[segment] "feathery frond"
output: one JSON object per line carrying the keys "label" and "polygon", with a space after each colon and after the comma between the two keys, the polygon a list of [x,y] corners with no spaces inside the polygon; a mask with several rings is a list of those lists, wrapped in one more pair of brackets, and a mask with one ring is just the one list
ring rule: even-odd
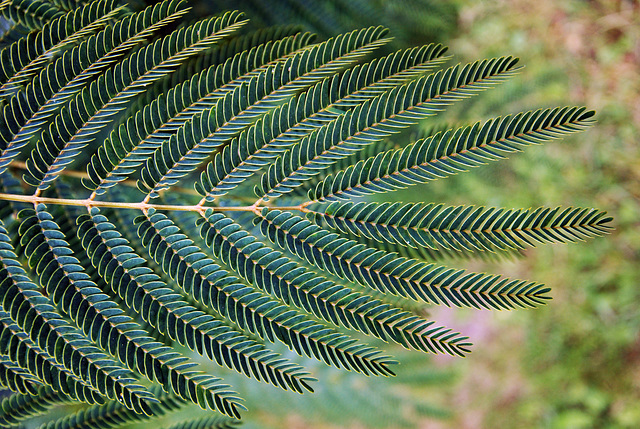
{"label": "feathery frond", "polygon": [[[444,67],[446,47],[436,44],[391,51],[386,27],[372,26],[318,41],[300,26],[251,27],[242,11],[230,10],[213,17],[190,17],[186,0],[165,0],[143,9],[135,2],[108,0],[0,0],[0,12],[9,30],[0,43],[0,386],[15,392],[0,405],[0,425],[17,425],[59,403],[87,403],[90,407],[47,424],[44,428],[107,427],[150,420],[193,404],[222,414],[184,422],[184,428],[235,427],[243,401],[215,372],[299,393],[310,392],[314,379],[296,355],[362,375],[393,376],[393,359],[376,346],[383,342],[426,353],[465,356],[471,349],[469,338],[428,318],[431,304],[503,311],[546,305],[551,288],[539,283],[439,265],[473,258],[496,259],[525,254],[522,250],[538,244],[582,241],[609,233],[612,219],[599,209],[570,207],[517,209],[477,206],[447,206],[434,202],[374,202],[368,198],[453,175],[589,127],[594,113],[583,107],[548,108],[509,115],[454,129],[440,126],[405,143],[411,126],[508,79],[520,70],[516,58],[509,56]],[[340,6],[349,17],[364,4],[339,1]],[[281,10],[253,1],[267,15]],[[318,28],[337,25],[318,19]]]}
{"label": "feathery frond", "polygon": [[47,387],[42,387],[35,392],[27,394],[15,394],[2,400],[0,404],[0,426],[4,427],[12,425],[18,425],[22,421],[40,415],[45,414],[51,408],[59,405],[71,403],[73,399],[65,394],[55,391]]}
{"label": "feathery frond", "polygon": [[[217,383],[221,379],[191,370],[196,364],[185,357],[156,342],[143,331],[95,285],[83,271],[68,246],[53,219],[44,206],[40,205],[35,212],[21,211],[21,240],[30,256],[29,265],[35,269],[46,292],[56,305],[62,305],[66,313],[87,336],[129,368],[162,385],[165,390],[170,391],[205,408],[217,409],[231,416],[238,416],[238,403],[232,392],[226,391],[227,386]],[[144,399],[149,399],[148,393],[137,386],[130,388],[123,387],[125,406],[139,412],[143,411]],[[117,347],[121,343],[127,344],[126,348]],[[123,398],[112,397],[120,402]],[[108,396],[103,388],[100,392]]]}
{"label": "feathery frond", "polygon": [[108,429],[120,427],[123,425],[144,422],[148,422],[153,419],[182,408],[186,405],[185,401],[173,395],[160,392],[156,389],[154,392],[160,401],[150,405],[150,415],[136,413],[128,409],[117,402],[111,401],[101,405],[96,405],[65,417],[59,420],[50,422],[41,426],[41,429],[76,429],[89,427],[99,429]]}
{"label": "feathery frond", "polygon": [[592,124],[591,118],[595,113],[582,107],[566,107],[533,111],[489,120],[482,125],[478,122],[472,126],[451,130],[420,140],[401,149],[388,151],[356,164],[317,184],[315,190],[308,192],[311,201],[333,201],[357,196],[388,192],[418,183],[422,183],[466,171],[470,168],[483,165],[490,161],[504,159],[506,154],[516,152],[529,145],[539,144],[581,130]]}
{"label": "feathery frond", "polygon": [[[143,243],[158,264],[162,265],[180,285],[183,289],[201,303],[213,309],[240,327],[271,341],[279,340],[299,354],[318,359],[339,368],[343,367],[358,372],[386,375],[393,374],[388,367],[393,361],[373,348],[364,346],[334,330],[316,323],[270,297],[240,283],[237,279],[204,255],[187,237],[180,233],[171,220],[161,214],[150,211],[148,215],[136,220]],[[231,264],[232,268],[249,282],[255,277],[250,273],[237,271],[237,265]],[[208,224],[203,223],[202,229]],[[256,275],[255,280],[261,281]]]}
{"label": "feathery frond", "polygon": [[519,249],[539,243],[570,242],[581,240],[606,233],[609,227],[605,225],[612,220],[605,213],[589,208],[567,208],[563,210],[546,208],[530,209],[502,209],[467,206],[447,207],[437,204],[369,203],[335,202],[318,211],[310,210],[317,225],[327,225],[342,232],[348,232],[376,240],[404,246],[463,251],[486,251]]}
{"label": "feathery frond", "polygon": [[115,0],[97,0],[80,9],[73,10],[58,18],[45,24],[42,30],[29,34],[26,38],[22,38],[0,51],[0,98],[6,98],[24,87],[27,82],[46,65],[70,47],[76,45],[90,35],[107,25],[109,21],[123,15],[122,8],[115,8]]}
{"label": "feathery frond", "polygon": [[274,198],[291,191],[339,160],[363,148],[414,124],[418,120],[434,115],[452,102],[461,100],[502,81],[517,72],[517,59],[512,57],[504,57],[491,60],[479,61],[462,67],[456,66],[394,88],[340,116],[333,121],[316,130],[310,135],[283,153],[262,177],[261,186],[256,189],[256,194],[260,197]]}
{"label": "feathery frond", "polygon": [[78,233],[87,252],[100,274],[129,307],[141,314],[142,318],[161,333],[218,363],[259,380],[263,378],[267,381],[286,390],[290,388],[302,393],[302,387],[308,389],[309,376],[302,367],[293,364],[266,349],[261,345],[234,331],[219,321],[188,304],[181,296],[170,289],[149,268],[142,266],[144,259],[134,253],[129,244],[106,218],[95,208],[91,215],[84,215],[78,218]]}
{"label": "feathery frond", "polygon": [[48,22],[63,15],[64,12],[59,8],[45,0],[24,0],[8,1],[6,0],[0,3],[0,13],[8,19],[23,25],[30,29],[40,29]]}
{"label": "feathery frond", "polygon": [[419,49],[400,51],[379,60],[349,69],[342,74],[323,80],[295,99],[273,111],[270,116],[259,121],[242,134],[213,159],[197,184],[198,191],[209,200],[216,196],[223,195],[276,158],[281,151],[292,145],[314,129],[336,118],[342,113],[385,91],[395,84],[400,84],[435,67],[439,58],[447,50],[440,45],[428,45]]}
{"label": "feathery frond", "polygon": [[382,292],[435,304],[463,306],[492,309],[504,309],[534,307],[545,303],[548,297],[544,294],[550,290],[542,285],[520,280],[512,280],[493,275],[470,273],[400,257],[393,253],[369,248],[325,230],[307,220],[279,210],[263,210],[261,227],[264,235],[283,248],[299,256],[315,266],[338,276],[361,284]]}
{"label": "feathery frond", "polygon": [[22,148],[30,142],[38,130],[73,97],[85,87],[90,80],[117,61],[129,51],[144,41],[160,28],[177,19],[185,13],[181,0],[166,0],[161,3],[125,18],[93,35],[79,45],[67,51],[60,57],[41,71],[27,87],[16,94],[3,106],[3,116],[8,122],[0,124],[0,172],[4,170],[11,160],[19,154]]}
{"label": "feathery frond", "polygon": [[253,75],[255,71],[266,69],[269,65],[273,65],[283,57],[309,43],[310,35],[306,33],[252,47],[250,50],[240,52],[218,65],[214,65],[196,74],[186,81],[170,89],[137,113],[124,124],[116,129],[91,158],[91,162],[87,169],[89,177],[82,182],[97,195],[101,195],[108,189],[132,174],[165,139],[169,138],[189,119],[194,115],[194,107],[215,107],[217,101],[229,91],[218,91],[231,80],[240,81],[240,77]]}

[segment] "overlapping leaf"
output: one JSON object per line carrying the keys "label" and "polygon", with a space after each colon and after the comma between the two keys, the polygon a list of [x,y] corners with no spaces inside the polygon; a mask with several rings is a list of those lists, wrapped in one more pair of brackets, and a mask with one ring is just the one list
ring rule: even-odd
{"label": "overlapping leaf", "polygon": [[160,28],[178,18],[185,13],[181,0],[165,0],[165,1],[138,13],[129,16],[107,27],[72,49],[65,51],[63,55],[41,71],[26,88],[20,91],[7,102],[2,109],[4,121],[0,125],[0,172],[4,170],[9,163],[55,113],[59,111],[66,102],[74,96],[102,71],[117,61],[130,50],[144,41]]}
{"label": "overlapping leaf", "polygon": [[95,209],[92,214],[78,218],[79,225],[78,234],[91,259],[101,275],[124,301],[128,307],[141,314],[142,318],[161,333],[218,363],[258,380],[262,379],[284,389],[293,389],[302,393],[302,389],[309,389],[308,384],[311,380],[303,368],[290,362],[230,328],[221,322],[193,307],[161,281],[148,267],[142,266],[144,259],[134,253],[128,242],[102,214]]}
{"label": "overlapping leaf", "polygon": [[427,182],[469,170],[474,167],[505,158],[506,154],[516,152],[529,145],[538,144],[581,130],[592,124],[593,111],[588,111],[582,107],[566,107],[525,112],[513,116],[499,117],[480,124],[440,133],[428,138],[420,140],[401,149],[387,151],[369,159],[358,163],[320,182],[309,194],[310,201],[330,201],[403,189],[410,185]]}
{"label": "overlapping leaf", "polygon": [[[134,172],[164,140],[171,137],[183,123],[194,115],[191,109],[195,106],[215,107],[215,103],[227,93],[217,90],[232,80],[239,80],[239,76],[252,75],[254,71],[275,63],[278,59],[307,44],[310,38],[308,32],[252,47],[250,50],[240,52],[218,65],[214,65],[196,74],[186,81],[170,89],[138,112],[124,124],[116,129],[92,157],[87,170],[89,177],[82,182],[98,196]],[[175,124],[170,127],[166,125],[173,118]]]}
{"label": "overlapping leaf", "polygon": [[406,347],[427,352],[463,355],[470,344],[463,342],[467,338],[446,328],[433,326],[433,322],[426,321],[407,312],[383,303],[364,294],[360,294],[350,289],[336,284],[310,271],[280,252],[267,247],[226,216],[210,212],[205,214],[207,221],[201,221],[201,234],[215,253],[246,280],[252,282],[262,289],[280,298],[288,304],[304,309],[329,322],[351,328],[367,334],[373,335],[386,341],[394,341]]}
{"label": "overlapping leaf", "polygon": [[107,126],[110,120],[124,108],[129,100],[144,91],[146,87],[168,73],[183,61],[216,43],[219,39],[239,28],[243,23],[236,22],[239,17],[239,13],[227,13],[221,17],[203,20],[185,29],[177,30],[166,38],[142,49],[103,75],[80,93],[72,102],[67,105],[56,119],[54,126],[43,137],[32,153],[24,180],[41,190],[46,188],[57,176],[103,128]]}
{"label": "overlapping leaf", "polygon": [[[381,375],[393,374],[388,366],[392,361],[374,348],[361,345],[357,341],[319,324],[269,296],[241,283],[200,251],[189,238],[182,234],[172,221],[164,215],[152,211],[147,215],[136,220],[143,243],[157,263],[161,265],[184,290],[200,303],[213,309],[242,328],[272,341],[279,340],[299,354],[313,357],[330,365],[368,374]],[[241,275],[250,281],[254,278],[253,274],[242,271]]]}
{"label": "overlapping leaf", "polygon": [[122,9],[115,9],[115,0],[97,0],[79,9],[70,11],[65,15],[46,23],[40,31],[31,33],[0,51],[0,97],[5,98],[12,94],[14,94],[40,70],[68,48],[77,44],[106,25],[110,20],[122,15]]}
{"label": "overlapping leaf", "polygon": [[128,409],[117,402],[112,401],[101,405],[95,405],[86,409],[70,414],[59,420],[49,422],[39,427],[42,429],[75,429],[79,428],[106,429],[116,428],[128,424],[132,424],[145,422],[149,425],[151,420],[162,416],[185,407],[186,402],[180,398],[173,395],[164,393],[156,389],[152,389],[153,393],[158,397],[159,401],[150,405],[150,415],[136,413]]}
{"label": "overlapping leaf", "polygon": [[272,241],[316,266],[331,273],[382,292],[431,303],[492,309],[505,309],[535,307],[545,303],[549,289],[542,285],[521,280],[512,280],[496,275],[470,273],[400,257],[393,253],[373,249],[325,230],[307,220],[279,210],[264,210],[262,214],[262,230]]}
{"label": "overlapping leaf", "polygon": [[381,59],[349,69],[342,74],[325,79],[286,104],[276,109],[267,117],[259,121],[236,139],[208,165],[197,186],[198,191],[209,200],[216,196],[222,195],[234,188],[261,168],[269,164],[284,150],[318,127],[337,118],[341,113],[378,95],[396,84],[400,84],[433,68],[445,50],[441,45],[428,45],[423,47],[397,52]]}
{"label": "overlapping leaf", "polygon": [[0,13],[12,21],[17,22],[31,29],[40,29],[50,21],[63,15],[64,11],[45,0],[18,0],[6,1],[0,2]]}
{"label": "overlapping leaf", "polygon": [[440,204],[365,203],[333,202],[319,211],[310,211],[317,225],[327,225],[339,231],[352,233],[376,240],[404,246],[463,251],[519,250],[536,243],[571,242],[597,236],[608,232],[607,224],[612,220],[604,212],[587,208],[561,208],[513,209],[503,209],[466,206],[446,207]]}
{"label": "overlapping leaf", "polygon": [[[33,284],[18,261],[3,226],[0,230],[0,248],[2,259],[2,281],[0,285],[0,300],[3,309],[12,311],[3,320],[4,331],[14,331],[13,322],[27,335],[21,339],[17,336],[13,344],[3,343],[10,355],[17,352],[20,346],[23,350],[18,360],[11,359],[22,368],[27,370],[56,390],[82,401],[95,402],[101,397],[95,394],[94,390],[109,398],[122,401],[128,406],[142,412],[145,404],[141,400],[148,398],[140,386],[131,383],[132,379],[125,377],[128,373],[120,368],[101,351],[81,335],[58,314],[45,296],[40,293],[37,286]],[[43,368],[33,369],[34,360],[51,361],[46,364],[40,362]],[[106,388],[109,383],[114,390]],[[0,354],[7,354],[2,349]],[[48,356],[55,356],[54,361]],[[24,359],[30,363],[26,366]]]}
{"label": "overlapping leaf", "polygon": [[517,71],[516,64],[518,59],[511,57],[501,57],[496,59],[480,61],[462,67],[455,66],[421,78],[404,85],[398,86],[340,116],[333,121],[316,130],[310,135],[283,153],[262,177],[260,187],[255,190],[259,197],[273,198],[287,193],[316,176],[339,160],[357,151],[414,124],[418,120],[434,115],[452,102],[462,100],[492,85],[503,81]]}
{"label": "overlapping leaf", "polygon": [[[21,213],[21,240],[29,257],[29,264],[38,274],[43,287],[53,302],[61,305],[67,314],[85,334],[101,348],[117,358],[130,369],[162,385],[165,390],[170,391],[205,408],[215,409],[234,417],[238,415],[238,400],[233,393],[226,390],[228,386],[217,383],[221,379],[192,370],[195,364],[185,357],[154,341],[106,295],[102,293],[83,271],[68,246],[53,219],[44,206],[40,205],[35,212],[25,211]],[[140,412],[144,410],[142,400],[149,396],[142,390],[130,392],[123,388],[125,406]],[[106,395],[111,392],[103,386],[100,392]],[[120,342],[128,347],[119,347]],[[113,399],[123,400],[116,395]]]}
{"label": "overlapping leaf", "polygon": [[28,372],[15,364],[6,356],[0,356],[0,385],[4,388],[22,395],[36,395],[38,391],[38,387],[44,385],[38,379]]}

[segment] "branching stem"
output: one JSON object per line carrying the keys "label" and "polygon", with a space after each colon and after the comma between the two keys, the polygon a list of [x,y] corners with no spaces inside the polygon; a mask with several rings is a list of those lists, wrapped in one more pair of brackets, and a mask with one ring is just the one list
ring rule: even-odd
{"label": "branching stem", "polygon": [[[36,195],[25,195],[0,193],[0,200],[29,203],[34,205],[40,203],[58,205],[94,207],[100,207],[126,209],[130,209],[146,211],[150,209],[174,211],[193,211],[201,213],[208,209],[211,209],[218,212],[233,211],[248,211],[255,212],[260,209],[258,204],[254,204],[250,206],[222,207],[206,206],[200,204],[194,205],[151,204],[146,201],[135,203],[125,202],[103,201],[88,199],[71,199],[44,197]],[[273,209],[300,211],[307,211],[301,204],[300,206],[280,207],[273,207]]]}

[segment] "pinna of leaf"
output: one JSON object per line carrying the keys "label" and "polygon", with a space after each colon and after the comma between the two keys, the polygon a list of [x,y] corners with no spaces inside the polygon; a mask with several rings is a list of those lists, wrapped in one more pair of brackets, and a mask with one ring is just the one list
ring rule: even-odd
{"label": "pinna of leaf", "polygon": [[276,352],[278,342],[301,355],[366,375],[393,375],[390,356],[349,334],[351,330],[418,351],[464,356],[469,350],[468,338],[425,318],[416,308],[437,305],[505,310],[536,307],[547,303],[549,287],[533,282],[444,267],[441,257],[513,254],[536,244],[580,241],[609,232],[611,218],[600,210],[587,208],[508,209],[426,203],[368,202],[362,198],[425,183],[506,158],[508,154],[583,130],[592,124],[593,112],[581,107],[563,107],[524,112],[441,132],[401,146],[396,134],[515,75],[518,59],[508,56],[446,67],[445,47],[435,44],[402,50],[371,60],[371,54],[390,40],[382,27],[364,28],[323,41],[291,27],[250,30],[240,11],[187,23],[188,3],[168,0],[139,11],[105,0],[87,3],[9,0],[0,7],[4,16],[29,30],[28,35],[1,47],[0,92],[3,119],[0,129],[0,384],[16,393],[3,402],[0,421],[13,425],[66,401],[90,403],[93,407],[58,425],[117,414],[120,424],[150,418],[192,403],[238,419],[243,400],[219,378],[198,369],[194,359],[173,346],[257,380],[300,393],[312,390],[313,377],[301,366]]}

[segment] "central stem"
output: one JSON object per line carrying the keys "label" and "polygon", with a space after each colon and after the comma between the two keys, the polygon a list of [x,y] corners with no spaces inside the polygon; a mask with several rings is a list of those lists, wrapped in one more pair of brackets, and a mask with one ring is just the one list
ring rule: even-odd
{"label": "central stem", "polygon": [[[250,206],[224,207],[208,207],[201,204],[191,205],[151,204],[145,200],[141,202],[136,203],[105,201],[94,200],[90,198],[86,199],[71,199],[44,197],[37,195],[25,195],[0,193],[0,200],[37,204],[41,203],[46,204],[74,206],[115,208],[126,209],[132,209],[146,211],[150,209],[174,211],[194,211],[202,213],[208,209],[220,212],[227,211],[246,211],[257,212],[259,204],[255,204]],[[274,209],[305,211],[306,209],[302,205],[291,207],[274,207]]]}

